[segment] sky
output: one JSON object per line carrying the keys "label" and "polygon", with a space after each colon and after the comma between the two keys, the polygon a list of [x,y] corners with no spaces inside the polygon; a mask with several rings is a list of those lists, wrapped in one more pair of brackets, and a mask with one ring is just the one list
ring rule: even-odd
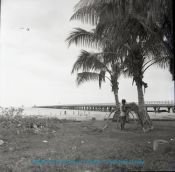
{"label": "sky", "polygon": [[[75,78],[76,76],[71,74],[71,70],[74,63],[78,56],[80,51],[84,47],[79,47],[71,46],[69,49],[65,41],[71,30],[76,27],[82,27],[86,29],[92,28],[87,25],[83,25],[79,22],[69,20],[73,12],[73,8],[78,1],[79,0],[2,0],[1,9],[1,45],[0,68],[0,106],[21,106],[46,105],[69,104],[94,103],[114,103],[114,98],[109,81],[104,83],[100,90],[98,86],[98,82],[89,82],[79,86],[76,85]],[[145,101],[174,100],[174,84],[168,69],[160,69],[157,67],[153,67],[145,73],[144,81],[148,83],[148,87],[145,94]],[[119,98],[120,100],[124,98],[128,101],[137,101],[137,90],[135,85],[132,86],[132,80],[121,77],[119,81]]]}

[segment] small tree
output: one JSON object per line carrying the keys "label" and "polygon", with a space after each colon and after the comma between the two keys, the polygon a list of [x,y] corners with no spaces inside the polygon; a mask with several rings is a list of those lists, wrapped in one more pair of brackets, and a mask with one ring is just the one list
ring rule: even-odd
{"label": "small tree", "polygon": [[99,85],[101,88],[101,82],[106,80],[105,79],[107,77],[111,84],[112,90],[114,94],[116,107],[116,111],[115,115],[118,116],[120,112],[119,100],[118,95],[119,86],[118,79],[120,76],[123,70],[123,55],[125,51],[126,47],[122,48],[116,46],[114,38],[113,38],[108,35],[103,35],[103,37],[99,37],[95,29],[89,32],[85,30],[80,28],[77,28],[73,31],[72,31],[66,40],[67,41],[69,46],[72,44],[78,45],[82,45],[88,47],[94,47],[102,50],[98,53],[91,53],[84,50],[82,51],[81,52],[79,57],[75,63],[72,72],[77,71],[77,72],[81,71],[82,72],[77,74],[77,83],[80,84],[85,81],[92,80],[99,80]]}

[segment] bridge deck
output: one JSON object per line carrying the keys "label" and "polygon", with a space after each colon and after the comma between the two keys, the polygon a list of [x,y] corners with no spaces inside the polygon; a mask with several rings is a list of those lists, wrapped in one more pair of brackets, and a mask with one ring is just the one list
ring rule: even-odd
{"label": "bridge deck", "polygon": [[[115,104],[72,104],[70,105],[61,105],[45,106],[34,106],[37,108],[50,108],[63,109],[76,110],[80,110],[95,111],[99,111],[108,112],[114,109],[115,109]],[[148,112],[175,112],[175,106],[173,102],[171,101],[157,102],[157,101],[155,102],[146,102],[145,106]]]}

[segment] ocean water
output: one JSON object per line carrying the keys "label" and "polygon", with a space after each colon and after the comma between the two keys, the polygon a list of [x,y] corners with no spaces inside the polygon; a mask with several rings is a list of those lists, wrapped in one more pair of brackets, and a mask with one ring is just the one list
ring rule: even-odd
{"label": "ocean water", "polygon": [[61,119],[81,120],[89,120],[93,118],[94,117],[98,120],[102,120],[108,116],[109,114],[109,112],[105,112],[91,111],[75,110],[61,109],[43,108],[25,108],[23,112],[23,115],[26,116],[31,116],[48,117],[55,117]]}
{"label": "ocean water", "polygon": [[[92,118],[96,118],[96,120],[103,120],[109,116],[110,112],[89,111],[79,110],[73,110],[61,109],[43,108],[24,108],[23,115],[26,116],[31,116],[48,117],[55,117],[61,119],[79,120],[91,120]],[[172,113],[163,112],[159,113],[149,112],[150,118],[155,119],[175,119],[175,113],[170,112]],[[135,118],[135,116],[134,114],[129,116],[132,118]],[[112,114],[111,117],[113,116]]]}

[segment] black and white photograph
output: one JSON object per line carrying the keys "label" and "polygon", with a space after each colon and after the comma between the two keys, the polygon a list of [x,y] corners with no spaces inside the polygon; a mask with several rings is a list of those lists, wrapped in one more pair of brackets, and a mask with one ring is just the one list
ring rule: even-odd
{"label": "black and white photograph", "polygon": [[174,43],[173,0],[0,0],[0,46],[0,153],[0,172],[121,172],[144,171],[175,171],[175,102]]}

